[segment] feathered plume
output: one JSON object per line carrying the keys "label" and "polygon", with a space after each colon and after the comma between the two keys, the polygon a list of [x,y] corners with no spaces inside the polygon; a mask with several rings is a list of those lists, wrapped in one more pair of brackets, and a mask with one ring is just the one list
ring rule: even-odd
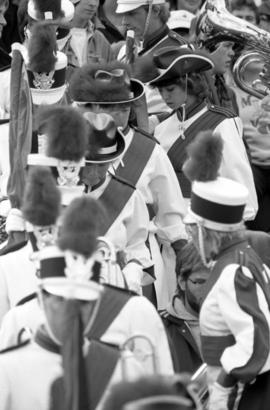
{"label": "feathered plume", "polygon": [[128,87],[119,86],[117,82],[109,84],[101,80],[95,78],[96,73],[100,70],[110,72],[116,69],[124,69],[130,78],[130,69],[128,65],[118,61],[114,61],[104,64],[96,64],[86,65],[76,71],[71,78],[69,88],[70,94],[73,100],[78,101],[111,101],[111,102],[128,99],[130,91]]}
{"label": "feathered plume", "polygon": [[61,10],[61,0],[33,0],[35,7],[36,12],[37,10],[37,16],[39,20],[44,19],[44,13],[47,12],[52,12],[53,14],[53,19],[55,19],[59,18],[63,16],[63,12]]}
{"label": "feathered plume", "polygon": [[86,151],[88,136],[88,127],[87,123],[81,114],[74,108],[65,106],[44,106],[39,109],[36,120],[39,133],[48,135],[48,143],[46,155],[57,158],[61,160],[78,161],[82,159]]}
{"label": "feathered plume", "polygon": [[33,25],[32,34],[29,41],[28,51],[29,59],[29,67],[31,71],[36,72],[49,72],[54,70],[56,61],[57,61],[56,54],[57,47],[55,26],[46,22],[38,22]]}
{"label": "feathered plume", "polygon": [[104,235],[103,228],[103,224],[107,217],[106,212],[100,202],[87,196],[82,196],[84,197],[74,199],[70,205],[69,205],[64,214],[61,228],[58,243],[61,250],[71,250],[87,257],[91,256],[96,248],[98,236]]}
{"label": "feathered plume", "polygon": [[49,168],[45,167],[32,167],[29,171],[24,194],[22,211],[26,220],[32,224],[38,226],[43,226],[54,225],[60,213],[61,201],[60,193],[56,185],[56,182]]}
{"label": "feathered plume", "polygon": [[222,159],[223,147],[223,142],[220,135],[214,135],[212,131],[208,130],[209,131],[200,132],[192,143],[191,142],[187,148],[188,157],[183,166],[183,171],[187,178],[191,181],[203,181],[201,182],[211,181],[215,180],[218,176],[218,172],[221,164]]}

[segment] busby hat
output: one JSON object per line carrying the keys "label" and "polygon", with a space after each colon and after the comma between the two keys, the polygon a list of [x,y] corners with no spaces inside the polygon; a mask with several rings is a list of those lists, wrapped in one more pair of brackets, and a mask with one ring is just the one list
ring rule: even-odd
{"label": "busby hat", "polygon": [[89,264],[88,275],[85,270],[81,271],[80,269],[74,269],[74,266],[69,266],[69,262],[66,257],[65,253],[55,246],[51,246],[43,249],[39,252],[39,260],[40,264],[39,275],[39,281],[38,285],[40,289],[45,290],[51,294],[60,296],[66,299],[76,299],[86,301],[93,301],[98,300],[102,292],[102,287],[96,283],[90,280],[91,276],[91,268]]}
{"label": "busby hat", "polygon": [[37,115],[37,127],[39,132],[46,135],[46,149],[45,154],[28,154],[28,165],[33,166],[47,166],[52,167],[62,194],[62,204],[67,205],[73,198],[82,194],[84,187],[77,185],[79,181],[79,174],[81,167],[85,165],[84,156],[87,145],[87,135],[88,130],[87,123],[79,112],[75,108],[64,106],[47,106],[40,109]]}
{"label": "busby hat", "polygon": [[29,0],[27,8],[28,15],[34,20],[52,20],[63,19],[67,21],[73,20],[74,12],[74,6],[70,0]]}
{"label": "busby hat", "polygon": [[193,403],[189,398],[185,397],[169,395],[158,395],[156,396],[148,397],[129,402],[123,406],[123,410],[164,410],[162,409],[171,410],[187,410],[195,408],[194,407]]}
{"label": "busby hat", "polygon": [[220,136],[214,135],[210,130],[199,134],[193,142],[189,146],[187,150],[189,156],[183,167],[184,174],[192,181],[192,189],[190,206],[187,215],[183,221],[188,224],[200,224],[210,229],[227,232],[238,230],[242,225],[243,214],[248,195],[248,191],[246,187],[235,181],[225,178],[219,177],[218,172],[221,164],[222,156],[223,144]]}
{"label": "busby hat", "polygon": [[50,169],[46,167],[35,167],[34,169],[30,169],[28,175],[23,200],[22,211],[23,215],[27,222],[27,230],[34,233],[37,246],[40,249],[55,242],[57,233],[56,223],[60,213],[61,201],[61,196],[53,176]]}
{"label": "busby hat", "polygon": [[29,40],[28,50],[24,53],[28,77],[29,85],[31,92],[34,105],[47,104],[54,104],[62,99],[66,89],[66,80],[67,58],[65,54],[57,51],[57,46],[55,28],[53,25],[41,22],[34,25],[31,36]]}
{"label": "busby hat", "polygon": [[86,167],[88,163],[104,163],[114,161],[121,156],[124,151],[125,147],[125,141],[123,136],[117,128],[113,119],[110,115],[103,113],[96,114],[91,112],[84,113],[84,118],[88,121],[89,125],[88,138],[88,144],[85,156]]}
{"label": "busby hat", "polygon": [[145,5],[149,5],[164,4],[165,2],[165,0],[117,0],[117,4],[116,13],[120,14],[129,12],[135,9]]}
{"label": "busby hat", "polygon": [[138,80],[130,77],[130,71],[128,65],[118,61],[114,61],[106,64],[97,64],[87,65],[75,71],[70,82],[70,95],[77,105],[98,104],[102,105],[107,104],[115,104],[130,103],[140,98],[144,93],[144,85]]}
{"label": "busby hat", "polygon": [[155,76],[149,83],[149,85],[156,86],[166,85],[166,83],[170,83],[171,81],[192,73],[199,73],[203,71],[207,71],[215,66],[208,54],[204,52],[190,49],[183,47],[168,46],[160,49],[153,54],[153,63],[156,71]]}

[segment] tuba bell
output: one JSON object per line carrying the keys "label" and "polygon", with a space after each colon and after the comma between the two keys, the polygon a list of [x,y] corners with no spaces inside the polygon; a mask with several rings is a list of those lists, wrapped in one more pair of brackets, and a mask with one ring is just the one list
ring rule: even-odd
{"label": "tuba bell", "polygon": [[[235,82],[240,89],[256,97],[261,99],[269,93],[270,85],[270,81],[263,71],[264,66],[270,63],[269,55],[270,45],[270,33],[263,30],[252,24],[234,16],[226,8],[225,0],[207,0],[204,8],[197,21],[196,32],[200,46],[204,47],[224,41],[231,41],[242,46],[248,46],[249,52],[242,55],[236,61],[232,70]],[[254,72],[255,67],[257,67],[257,72]]]}

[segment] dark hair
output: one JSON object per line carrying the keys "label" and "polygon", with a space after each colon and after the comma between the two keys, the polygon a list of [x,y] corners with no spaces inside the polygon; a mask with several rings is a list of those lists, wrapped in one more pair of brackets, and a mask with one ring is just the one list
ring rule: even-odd
{"label": "dark hair", "polygon": [[186,82],[187,84],[187,93],[190,95],[195,96],[199,99],[202,100],[208,97],[208,90],[207,85],[206,85],[204,76],[198,73],[190,73],[187,78],[187,80],[185,76],[184,77],[170,78],[169,80],[162,82],[162,81],[156,85],[159,89],[160,88],[174,84],[176,84],[184,90],[185,90],[186,86]]}
{"label": "dark hair", "polygon": [[254,0],[233,0],[230,7],[231,11],[237,10],[241,10],[244,7],[246,7],[253,11],[255,15],[256,24],[260,23],[259,22],[259,15],[258,8],[255,3]]}
{"label": "dark hair", "polygon": [[176,261],[176,274],[177,278],[181,277],[185,282],[193,272],[200,270],[205,269],[205,267],[201,259],[200,255],[198,251],[194,245],[193,242],[188,242],[183,248],[181,252],[180,256]]}

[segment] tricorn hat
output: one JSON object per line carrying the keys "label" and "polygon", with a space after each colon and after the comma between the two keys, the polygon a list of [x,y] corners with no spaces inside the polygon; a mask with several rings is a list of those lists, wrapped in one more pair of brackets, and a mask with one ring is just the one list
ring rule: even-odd
{"label": "tricorn hat", "polygon": [[156,86],[165,85],[180,77],[193,73],[199,73],[203,71],[206,71],[214,67],[214,64],[207,53],[200,51],[188,49],[187,47],[182,47],[168,46],[160,49],[153,54],[153,63],[156,70],[156,75],[149,83],[149,85]]}
{"label": "tricorn hat", "polygon": [[75,71],[70,81],[70,94],[75,103],[79,105],[93,104],[106,105],[130,103],[142,97],[144,93],[144,85],[138,80],[130,77],[130,71],[128,65],[118,61],[114,61],[106,64],[97,64],[87,65]]}
{"label": "tricorn hat", "polygon": [[85,159],[86,167],[88,163],[105,163],[109,162],[114,161],[122,155],[124,151],[125,147],[125,141],[123,136],[117,128],[113,119],[110,115],[104,113],[100,113],[96,114],[91,112],[84,113],[84,118],[88,121],[89,125],[88,138],[88,144],[86,152]]}

